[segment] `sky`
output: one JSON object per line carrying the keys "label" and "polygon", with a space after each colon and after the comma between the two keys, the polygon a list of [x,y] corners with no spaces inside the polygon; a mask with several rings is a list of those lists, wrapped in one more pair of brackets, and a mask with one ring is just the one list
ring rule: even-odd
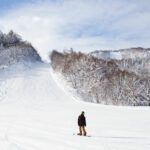
{"label": "sky", "polygon": [[37,49],[45,60],[48,54],[54,49],[61,51],[72,48],[77,51],[89,52],[96,50],[113,50],[134,47],[143,47],[147,48],[150,47],[150,6],[150,0],[20,0],[0,0],[0,29],[3,33],[7,33],[12,30],[22,36],[23,39],[31,42],[33,46]]}

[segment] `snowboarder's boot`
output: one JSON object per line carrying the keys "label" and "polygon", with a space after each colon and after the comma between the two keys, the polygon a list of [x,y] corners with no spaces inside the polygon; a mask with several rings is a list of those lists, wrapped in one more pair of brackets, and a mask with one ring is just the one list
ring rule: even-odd
{"label": "snowboarder's boot", "polygon": [[84,136],[88,135],[86,134],[85,132]]}

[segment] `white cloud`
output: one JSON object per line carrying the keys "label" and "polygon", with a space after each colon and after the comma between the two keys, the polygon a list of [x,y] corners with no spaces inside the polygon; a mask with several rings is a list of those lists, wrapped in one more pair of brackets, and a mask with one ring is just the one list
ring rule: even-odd
{"label": "white cloud", "polygon": [[64,48],[68,48],[73,47],[75,50],[90,51],[97,49],[115,49],[131,47],[139,46],[150,47],[150,41],[149,43],[150,33],[150,11],[149,6],[150,2],[147,0],[143,1],[127,0],[126,1],[122,0],[62,0],[50,1],[39,1],[35,3],[22,5],[18,9],[18,6],[12,10],[8,12],[3,16],[1,16],[0,23],[0,28],[3,32],[7,32],[12,29],[23,37],[23,39],[30,41],[38,50],[44,59],[46,59],[47,53],[53,49],[63,50]]}

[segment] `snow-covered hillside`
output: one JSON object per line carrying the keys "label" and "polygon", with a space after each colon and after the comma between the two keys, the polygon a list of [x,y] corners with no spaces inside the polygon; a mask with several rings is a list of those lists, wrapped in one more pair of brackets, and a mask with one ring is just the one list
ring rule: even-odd
{"label": "snow-covered hillside", "polygon": [[[11,31],[10,33],[6,34],[1,33],[0,36],[0,150],[45,150],[49,149],[56,150],[104,150],[150,150],[150,111],[149,107],[125,107],[107,106],[83,102],[73,93],[68,92],[69,85],[64,80],[62,75],[56,73],[53,69],[57,70],[61,70],[65,62],[62,54],[56,56],[56,64],[52,62],[52,66],[42,62],[40,57],[37,52],[32,46],[31,44],[21,40],[19,36]],[[86,126],[87,133],[91,137],[72,135],[78,133],[77,119],[79,115],[84,109],[87,120],[87,128]],[[102,61],[106,72],[102,73],[108,73],[112,70],[116,71],[116,63]],[[84,75],[84,71],[91,69],[84,67],[85,62],[81,59],[81,61],[76,61],[77,65],[81,63],[81,71],[79,75]],[[146,89],[149,84],[146,72],[146,80],[138,80],[145,85]],[[88,60],[89,66],[95,67],[95,64],[90,62],[97,60],[94,58]],[[133,73],[125,74],[125,77],[131,77],[131,79],[137,79],[137,76],[132,78]],[[78,70],[75,65],[73,69],[72,67],[71,74]],[[78,58],[86,58],[81,53]],[[76,58],[68,55],[67,60],[74,58]],[[65,64],[66,69],[72,62]],[[146,94],[143,92],[150,92],[144,89],[142,94]],[[115,77],[113,81],[118,81]],[[140,76],[141,71],[137,72]],[[94,84],[93,79],[91,84]],[[145,61],[149,62],[149,59]],[[83,78],[87,79],[89,78],[85,77]],[[139,61],[136,63],[140,64]]]}
{"label": "snow-covered hillside", "polygon": [[[0,70],[0,150],[49,150],[47,149],[55,150],[128,150],[150,150],[150,111],[149,107],[131,107],[111,106],[107,106],[83,102],[78,100],[65,91],[67,86],[62,85],[61,79],[58,80],[57,76],[52,70],[50,64],[38,63],[28,63],[25,65],[16,65]],[[77,118],[83,109],[87,119],[87,132],[91,137],[76,136],[72,133],[78,133]]]}
{"label": "snow-covered hillside", "polygon": [[135,48],[124,49],[118,50],[97,50],[90,53],[88,54],[91,55],[100,59],[115,59],[119,60],[124,59],[132,59],[143,58],[150,57],[150,48],[145,49],[141,47],[139,47]]}
{"label": "snow-covered hillside", "polygon": [[55,71],[61,73],[65,79],[79,96],[85,101],[97,103],[116,105],[142,106],[150,106],[150,49],[128,49],[127,50],[117,51],[107,51],[109,52],[101,51],[97,51],[92,53],[86,54],[79,52],[79,53],[71,51],[62,53],[55,51],[52,52],[51,57],[52,66]]}
{"label": "snow-covered hillside", "polygon": [[0,68],[4,68],[13,64],[24,61],[33,62],[37,61],[41,62],[41,58],[35,49],[31,44],[26,41],[23,41],[21,37],[22,36],[20,36],[12,31],[11,31],[7,34],[0,32]]}

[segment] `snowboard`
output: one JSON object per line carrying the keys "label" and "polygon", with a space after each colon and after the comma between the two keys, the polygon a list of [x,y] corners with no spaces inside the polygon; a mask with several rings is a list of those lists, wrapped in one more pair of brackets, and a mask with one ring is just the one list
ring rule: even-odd
{"label": "snowboard", "polygon": [[90,135],[85,135],[87,136],[80,135],[77,133],[73,133],[73,135],[75,135],[83,137],[93,137]]}

